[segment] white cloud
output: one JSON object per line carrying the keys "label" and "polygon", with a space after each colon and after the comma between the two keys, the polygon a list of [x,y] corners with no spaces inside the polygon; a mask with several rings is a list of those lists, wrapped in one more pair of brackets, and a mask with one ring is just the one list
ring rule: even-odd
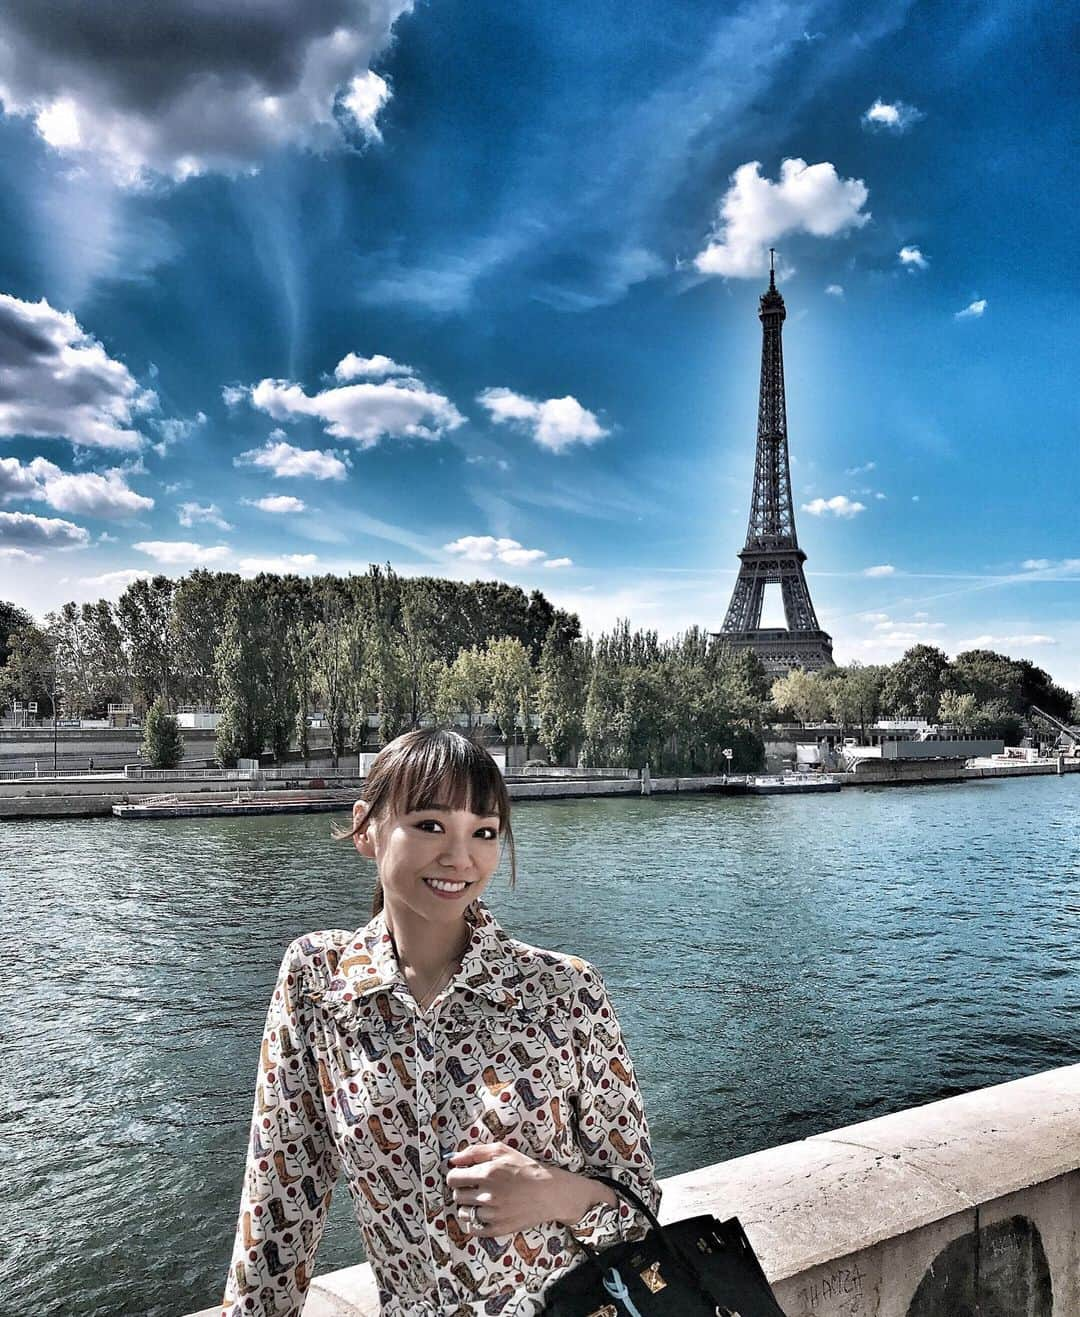
{"label": "white cloud", "polygon": [[465,419],[447,398],[426,388],[421,381],[411,376],[381,381],[347,384],[310,395],[298,384],[283,380],[264,379],[249,389],[251,404],[279,421],[291,422],[304,416],[317,419],[328,434],[335,438],[355,441],[363,447],[371,447],[384,437],[410,437],[434,440],[463,424]]}
{"label": "white cloud", "polygon": [[204,412],[200,411],[192,418],[182,418],[178,417],[154,419],[151,423],[160,437],[160,442],[152,446],[158,455],[163,457],[171,446],[189,438],[196,429],[206,424],[208,419]]}
{"label": "white cloud", "polygon": [[955,313],[954,318],[959,319],[977,318],[983,316],[988,304],[987,299],[975,299],[961,311]]}
{"label": "white cloud", "polygon": [[224,385],[221,390],[222,398],[227,407],[231,408],[237,406],[245,400],[248,392],[245,387],[234,385]]}
{"label": "white cloud", "polygon": [[[446,551],[468,562],[484,562],[499,561],[512,566],[524,566],[547,558],[546,551],[539,549],[526,549],[516,540],[504,537],[480,536],[465,536],[443,546]],[[563,565],[563,560],[557,559],[543,565]]]}
{"label": "white cloud", "polygon": [[844,518],[850,518],[865,510],[865,505],[856,501],[849,500],[846,496],[838,495],[827,499],[820,497],[802,505],[802,510],[816,516],[833,515]]}
{"label": "white cloud", "polygon": [[891,576],[895,573],[895,567],[890,564],[881,564],[865,568],[862,574],[867,577],[872,578],[881,578]]}
{"label": "white cloud", "polygon": [[371,138],[381,141],[381,133],[377,124],[377,116],[390,97],[390,90],[385,80],[369,69],[364,73],[354,77],[349,84],[349,90],[342,99],[342,104],[352,117],[362,133]]}
{"label": "white cloud", "polygon": [[230,551],[227,546],[220,545],[211,547],[205,547],[191,542],[179,541],[139,541],[132,546],[138,551],[147,554],[163,565],[180,566],[198,566],[219,562],[228,557]]}
{"label": "white cloud", "polygon": [[236,173],[253,171],[269,153],[286,148],[333,149],[356,135],[378,138],[377,115],[389,97],[388,85],[369,68],[389,43],[395,19],[412,8],[412,0],[346,0],[292,5],[269,0],[208,5],[185,0],[159,0],[141,9],[136,23],[126,6],[61,0],[43,6],[30,1],[8,6],[0,23],[0,99],[7,114],[30,118],[41,138],[59,153],[80,161],[95,161],[122,185],[138,185],[149,171],[180,180],[209,171]]}
{"label": "white cloud", "polygon": [[1048,635],[1035,633],[1031,634],[1001,635],[983,634],[966,643],[962,648],[979,648],[994,645],[1039,645],[1052,646],[1058,643],[1056,639]]}
{"label": "white cloud", "polygon": [[838,298],[844,298],[844,289],[841,285],[833,283],[826,286],[825,291],[828,295]]}
{"label": "white cloud", "polygon": [[306,510],[306,505],[301,499],[288,495],[280,495],[276,496],[267,496],[251,501],[250,505],[255,507],[262,511],[277,514],[298,513]]}
{"label": "white cloud", "polygon": [[50,547],[65,548],[86,547],[90,541],[90,535],[85,529],[66,520],[44,517],[18,512],[0,512],[0,544],[10,547],[24,548]]}
{"label": "white cloud", "polygon": [[559,569],[569,567],[573,565],[573,560],[568,557],[558,557],[560,558],[550,559],[541,564],[546,568]]}
{"label": "white cloud", "polygon": [[889,622],[889,615],[881,612],[868,612],[857,615],[860,620],[874,622]]}
{"label": "white cloud", "polygon": [[217,505],[212,503],[204,506],[194,501],[188,501],[180,504],[177,509],[178,520],[180,525],[189,528],[197,524],[208,524],[223,531],[228,531],[234,528],[225,519]]}
{"label": "white cloud", "polygon": [[1042,558],[1025,560],[1022,565],[1024,571],[1042,573],[1049,572],[1053,573],[1056,580],[1057,575],[1064,574],[1068,577],[1080,572],[1080,558],[1069,558],[1058,560],[1050,560]]}
{"label": "white cloud", "polygon": [[1043,570],[1051,566],[1050,560],[1043,558],[1038,559],[1030,559],[1026,560],[1021,564],[1024,569],[1029,570]]}
{"label": "white cloud", "polygon": [[316,554],[287,554],[274,557],[248,557],[240,559],[239,566],[242,571],[250,573],[299,574],[298,569],[314,567],[318,561]]}
{"label": "white cloud", "polygon": [[898,250],[898,259],[902,265],[912,271],[916,269],[923,270],[928,268],[929,262],[918,246],[908,245]]}
{"label": "white cloud", "polygon": [[16,459],[0,459],[0,501],[18,497],[47,502],[56,511],[107,518],[129,517],[154,508],[154,499],[139,494],[127,485],[124,469],[114,468],[103,473],[68,473],[46,459],[40,457],[21,467]]}
{"label": "white cloud", "polygon": [[35,563],[43,561],[42,555],[32,553],[20,548],[0,546],[0,561],[10,561]]}
{"label": "white cloud", "polygon": [[523,396],[503,387],[484,389],[476,399],[488,412],[492,420],[499,424],[514,424],[528,432],[539,445],[559,454],[574,443],[592,444],[609,434],[609,430],[601,426],[595,414],[584,407],[572,396],[539,401]]}
{"label": "white cloud", "polygon": [[109,357],[102,345],[82,329],[71,313],[57,310],[43,299],[35,304],[0,293],[0,375],[4,379],[0,403],[0,436],[66,439],[81,446],[137,451],[145,439],[134,429],[135,417],[158,406],[155,394],[140,387],[124,364]]}
{"label": "white cloud", "polygon": [[854,476],[871,472],[876,469],[876,462],[869,461],[864,464],[845,469],[845,474],[849,476]]}
{"label": "white cloud", "polygon": [[280,440],[268,439],[261,449],[248,450],[234,459],[234,466],[250,465],[270,470],[276,478],[310,478],[318,480],[342,480],[346,479],[348,458],[344,459],[333,451],[301,449]]}
{"label": "white cloud", "polygon": [[81,584],[108,588],[121,587],[125,588],[135,580],[152,578],[153,573],[144,569],[121,569],[93,576],[79,578]]}
{"label": "white cloud", "polygon": [[903,133],[924,117],[923,113],[915,107],[900,101],[888,103],[878,98],[864,113],[861,120],[864,126],[874,131],[888,131],[898,135]]}
{"label": "white cloud", "polygon": [[736,278],[758,277],[769,271],[768,248],[789,234],[805,233],[818,237],[832,237],[867,224],[871,215],[862,209],[868,198],[868,189],[861,179],[840,179],[833,164],[826,161],[809,166],[802,159],[784,159],[778,183],[760,175],[760,162],[752,161],[739,167],[732,176],[731,185],[720,202],[717,223],[706,246],[693,261],[700,273]]}
{"label": "white cloud", "polygon": [[371,357],[360,357],[350,351],[335,367],[334,376],[339,382],[347,382],[360,378],[366,379],[381,378],[392,376],[411,376],[416,373],[411,367],[397,363],[384,355],[376,354]]}

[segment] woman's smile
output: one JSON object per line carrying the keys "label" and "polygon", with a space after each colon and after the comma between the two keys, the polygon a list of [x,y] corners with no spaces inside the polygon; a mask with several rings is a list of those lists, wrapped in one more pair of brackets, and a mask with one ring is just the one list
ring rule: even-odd
{"label": "woman's smile", "polygon": [[444,899],[455,899],[470,887],[472,883],[461,880],[438,879],[424,876],[422,882],[437,895]]}

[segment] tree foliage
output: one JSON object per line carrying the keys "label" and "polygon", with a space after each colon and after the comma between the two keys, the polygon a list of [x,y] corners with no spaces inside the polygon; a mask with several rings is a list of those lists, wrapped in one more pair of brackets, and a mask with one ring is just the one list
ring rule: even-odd
{"label": "tree foliage", "polygon": [[184,754],[184,745],[177,718],[167,711],[163,698],[158,698],[153,702],[146,716],[141,752],[149,767],[156,769],[170,769],[178,766]]}

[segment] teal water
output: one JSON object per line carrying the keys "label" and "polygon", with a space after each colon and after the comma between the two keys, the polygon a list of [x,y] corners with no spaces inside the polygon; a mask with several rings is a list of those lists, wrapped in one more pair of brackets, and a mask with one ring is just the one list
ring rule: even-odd
{"label": "teal water", "polygon": [[[524,940],[585,955],[603,970],[635,1057],[663,1176],[957,1092],[1080,1060],[1080,968],[1074,947],[1080,906],[1080,777],[1064,777],[770,799],[670,798],[531,803],[516,808],[520,881],[511,893],[502,874],[488,898],[502,922]],[[176,1317],[217,1301],[231,1246],[263,1016],[283,947],[301,931],[366,923],[371,879],[350,846],[330,841],[328,817],[127,823],[103,820],[30,822],[0,826],[0,864],[5,910],[0,1020],[1,1311],[52,1317]],[[330,1270],[362,1259],[345,1192],[337,1194],[317,1269]]]}

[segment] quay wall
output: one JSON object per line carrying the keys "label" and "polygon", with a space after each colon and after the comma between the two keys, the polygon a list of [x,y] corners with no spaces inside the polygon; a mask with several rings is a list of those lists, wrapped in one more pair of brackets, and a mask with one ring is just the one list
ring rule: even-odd
{"label": "quay wall", "polygon": [[[788,1317],[1076,1317],[1080,1312],[1080,1064],[930,1103],[663,1180],[662,1222],[704,1213],[740,1218]],[[363,1264],[315,1277],[304,1312],[305,1317],[378,1317],[378,1302],[369,1266]],[[216,1306],[192,1317],[218,1317]]]}

